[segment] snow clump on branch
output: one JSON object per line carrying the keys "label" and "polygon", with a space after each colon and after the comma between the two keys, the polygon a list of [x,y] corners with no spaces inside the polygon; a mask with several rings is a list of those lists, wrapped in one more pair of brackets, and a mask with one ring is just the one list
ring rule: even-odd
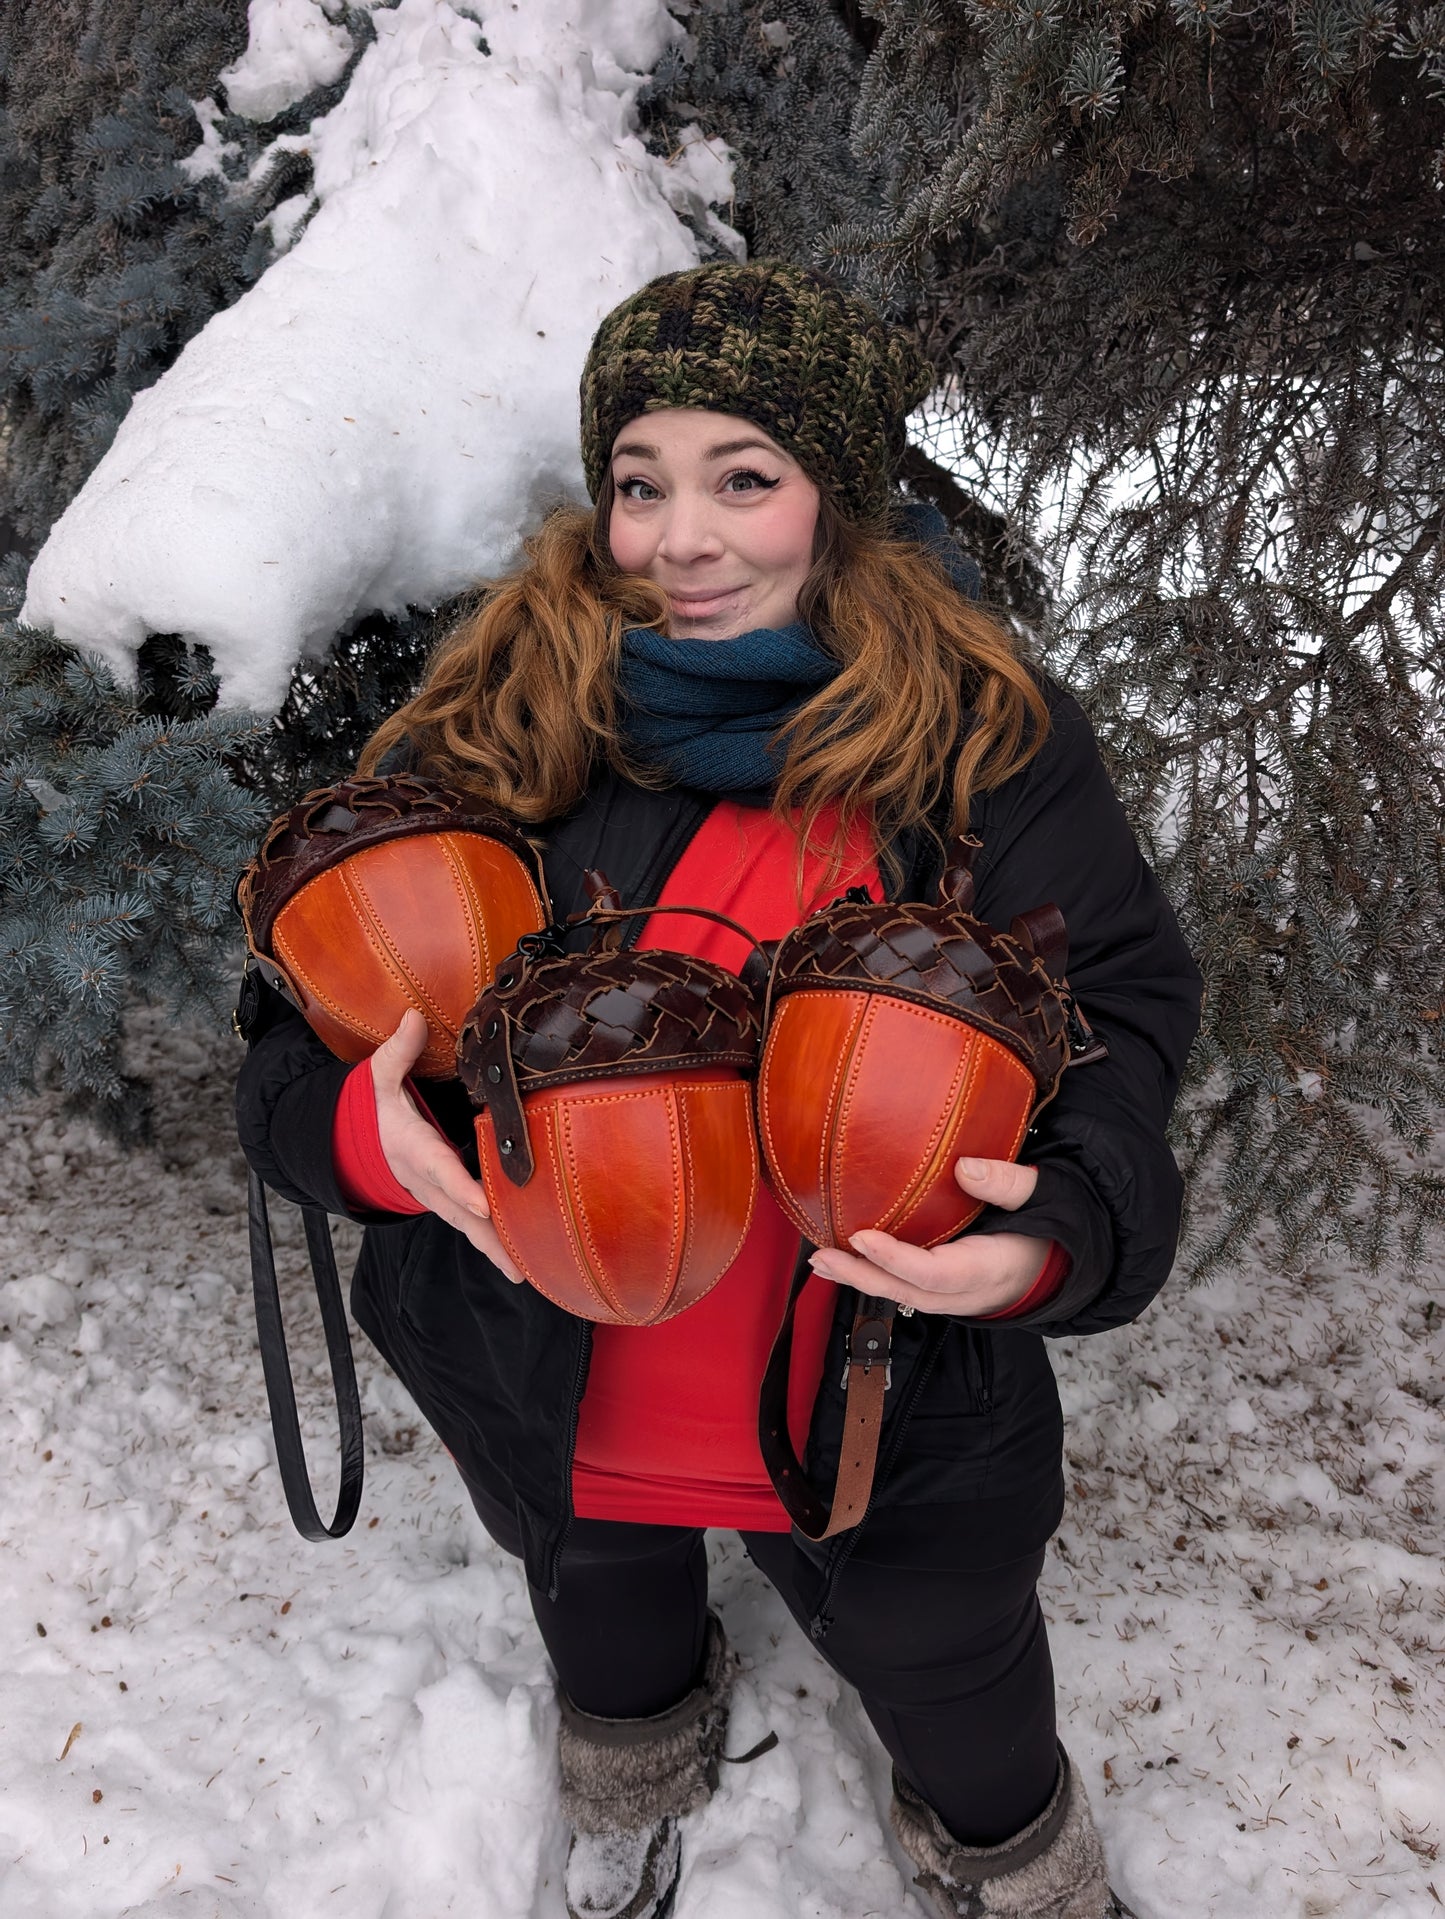
{"label": "snow clump on branch", "polygon": [[[338,104],[304,133],[280,135],[266,155],[304,146],[314,163],[314,200],[272,226],[283,253],[243,297],[210,321],[156,384],[138,395],[108,451],[55,527],[31,570],[23,619],[104,656],[131,682],[135,652],[149,633],[177,633],[212,650],[225,704],[275,711],[293,670],[364,614],[435,604],[515,561],[523,535],[551,503],[584,497],[578,449],[577,386],[588,343],[601,315],[650,277],[698,262],[697,228],[738,257],[743,244],[712,210],[729,199],[732,166],[725,146],[694,131],[669,160],[647,152],[636,132],[635,97],[679,27],[658,0],[498,0],[460,12],[442,0],[405,0],[373,13],[376,31]],[[251,44],[237,67],[246,101],[275,114],[286,92],[314,81],[323,19],[313,0],[255,0]]]}

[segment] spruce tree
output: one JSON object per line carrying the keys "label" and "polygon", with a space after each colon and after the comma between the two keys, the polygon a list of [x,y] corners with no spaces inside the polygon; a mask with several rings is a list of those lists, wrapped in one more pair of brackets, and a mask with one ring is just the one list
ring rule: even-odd
{"label": "spruce tree", "polygon": [[433,608],[414,607],[398,617],[370,614],[339,636],[321,661],[303,663],[294,668],[283,707],[238,757],[248,783],[277,811],[290,805],[307,789],[351,775],[367,738],[418,688],[429,653],[440,638],[475,603],[475,595],[464,595]]}
{"label": "spruce tree", "polygon": [[1273,7],[1228,0],[864,0],[849,16],[867,57],[850,134],[857,157],[884,170],[881,204],[822,233],[809,255],[915,319],[947,384],[949,448],[964,450],[968,486],[1004,508],[1021,560],[1046,536],[1054,574],[1038,635],[1048,657],[1090,708],[1121,792],[1208,978],[1204,1023],[1173,1129],[1185,1170],[1220,1169],[1223,1217],[1188,1223],[1184,1264],[1199,1277],[1249,1258],[1254,1227],[1272,1220],[1286,1271],[1333,1242],[1374,1268],[1392,1252],[1413,1268],[1445,1212],[1445,1180],[1420,1165],[1445,1096],[1441,1038],[1445,870],[1440,593],[1445,563],[1445,241],[1445,6],[1362,0],[1297,0]]}
{"label": "spruce tree", "polygon": [[0,1043],[0,1097],[48,1084],[128,1137],[144,1136],[148,1120],[148,1092],[126,1075],[122,1055],[122,1014],[136,996],[219,1021],[234,995],[235,946],[232,895],[236,875],[264,822],[266,806],[230,776],[227,763],[258,729],[246,715],[214,713],[215,684],[201,661],[181,650],[172,675],[172,706],[190,706],[190,716],[147,714],[145,694],[121,690],[105,663],[15,623],[24,570],[11,564],[0,587]]}
{"label": "spruce tree", "polygon": [[[142,648],[138,688],[128,693],[99,662],[16,625],[25,563],[108,446],[134,394],[155,381],[207,319],[240,296],[275,255],[267,215],[310,184],[310,159],[289,149],[258,166],[275,136],[301,130],[339,98],[350,69],[260,126],[227,110],[217,76],[246,46],[245,8],[202,0],[18,0],[0,12],[0,529],[8,554],[0,613],[0,1056],[0,1095],[44,1083],[128,1133],[145,1126],[145,1091],[124,1077],[121,1015],[136,994],[219,1018],[233,987],[238,928],[229,907],[232,884],[285,774],[352,749],[349,735],[325,746],[303,727],[271,778],[267,746],[280,738],[242,714],[215,715],[216,685],[203,651],[158,634]],[[375,34],[366,8],[332,9],[352,38],[352,65]],[[198,165],[204,126],[212,144]]]}

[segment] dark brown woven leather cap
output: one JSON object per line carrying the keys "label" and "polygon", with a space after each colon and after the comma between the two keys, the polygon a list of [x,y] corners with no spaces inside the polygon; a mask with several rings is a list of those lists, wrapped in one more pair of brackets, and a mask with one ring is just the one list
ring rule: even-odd
{"label": "dark brown woven leather cap", "polygon": [[539,1088],[618,1074],[653,1073],[703,1066],[732,1066],[747,1075],[756,1072],[762,1033],[759,996],[724,966],[671,950],[603,950],[597,945],[581,954],[561,953],[547,934],[529,935],[501,965],[464,1024],[457,1045],[458,1074],[475,1104],[492,1108],[505,1167],[518,1185],[531,1176],[532,1160],[521,1108],[521,1094]]}
{"label": "dark brown woven leather cap", "polygon": [[465,789],[414,773],[345,780],[313,791],[271,824],[255,857],[242,872],[236,896],[253,950],[267,955],[274,920],[293,897],[318,874],[364,848],[412,835],[453,831],[482,833],[501,842],[524,862],[547,911],[547,893],[541,857],[514,822]]}
{"label": "dark brown woven leather cap", "polygon": [[897,906],[834,904],[825,916],[809,920],[778,944],[772,994],[774,1004],[790,992],[804,989],[879,990],[958,1017],[998,1038],[1028,1066],[1041,1088],[1052,1085],[1068,1059],[1070,1048],[1063,992],[1037,955],[1018,940],[950,907],[913,903]]}
{"label": "dark brown woven leather cap", "polygon": [[779,998],[803,989],[878,990],[953,1015],[999,1039],[1031,1070],[1041,1093],[1051,1095],[1065,1066],[1108,1056],[1105,1044],[1092,1033],[1075,1006],[1064,975],[1068,948],[1066,926],[1057,907],[1049,903],[1014,918],[1007,934],[973,915],[973,862],[982,843],[970,835],[956,835],[935,902],[876,903],[864,887],[853,888],[777,942],[764,1019]]}

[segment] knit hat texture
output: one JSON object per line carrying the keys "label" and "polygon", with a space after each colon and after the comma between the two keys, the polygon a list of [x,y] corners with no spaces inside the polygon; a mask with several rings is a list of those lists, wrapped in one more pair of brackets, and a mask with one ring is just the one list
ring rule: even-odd
{"label": "knit hat texture", "polygon": [[604,317],[592,342],[581,381],[581,450],[587,485],[594,502],[600,493],[618,431],[629,421],[647,412],[669,408],[699,408],[738,415],[765,429],[850,520],[881,522],[888,512],[894,473],[906,445],[906,417],[934,385],[934,372],[914,339],[882,318],[868,302],[814,270],[770,258],[748,262],[719,261],[654,278]]}

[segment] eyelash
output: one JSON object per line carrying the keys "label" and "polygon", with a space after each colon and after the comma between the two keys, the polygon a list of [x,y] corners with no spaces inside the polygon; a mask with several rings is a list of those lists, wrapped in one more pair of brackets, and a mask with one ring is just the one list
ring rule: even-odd
{"label": "eyelash", "polygon": [[[733,479],[745,478],[754,481],[759,489],[769,491],[779,484],[779,477],[770,478],[753,469],[741,469],[727,475],[723,483],[725,487]],[[636,496],[626,490],[632,486],[653,485],[641,476],[629,476],[614,483],[616,493],[630,500],[635,500]],[[648,502],[637,502],[644,505]]]}

